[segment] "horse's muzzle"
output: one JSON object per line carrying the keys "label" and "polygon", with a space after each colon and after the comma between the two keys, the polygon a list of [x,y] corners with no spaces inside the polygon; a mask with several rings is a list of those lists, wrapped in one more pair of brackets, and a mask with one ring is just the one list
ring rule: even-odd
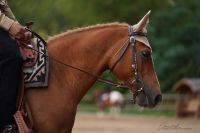
{"label": "horse's muzzle", "polygon": [[160,91],[156,91],[145,86],[144,87],[142,91],[138,93],[138,95],[136,99],[137,104],[143,107],[147,107],[152,108],[159,104],[159,102],[160,104],[162,100],[162,96]]}

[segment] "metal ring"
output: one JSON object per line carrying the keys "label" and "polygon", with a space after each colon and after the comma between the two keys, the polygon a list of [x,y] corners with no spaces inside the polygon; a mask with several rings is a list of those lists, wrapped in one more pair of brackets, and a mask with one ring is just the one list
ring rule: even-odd
{"label": "metal ring", "polygon": [[131,36],[130,35],[129,40],[132,46],[133,45],[135,44],[135,37],[133,36]]}
{"label": "metal ring", "polygon": [[135,79],[130,83],[133,84],[136,82],[136,83],[141,85],[142,86],[138,89],[136,90],[139,92],[141,92],[142,91],[144,86],[143,82],[139,79],[135,80],[137,79]]}

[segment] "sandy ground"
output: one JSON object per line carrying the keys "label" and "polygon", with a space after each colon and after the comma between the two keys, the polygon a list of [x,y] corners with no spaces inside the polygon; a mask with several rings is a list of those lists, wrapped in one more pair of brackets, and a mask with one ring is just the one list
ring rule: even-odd
{"label": "sandy ground", "polygon": [[200,120],[194,119],[180,119],[164,117],[160,117],[142,116],[124,115],[114,116],[106,114],[107,115],[99,116],[95,114],[78,113],[77,115],[72,133],[200,133]]}

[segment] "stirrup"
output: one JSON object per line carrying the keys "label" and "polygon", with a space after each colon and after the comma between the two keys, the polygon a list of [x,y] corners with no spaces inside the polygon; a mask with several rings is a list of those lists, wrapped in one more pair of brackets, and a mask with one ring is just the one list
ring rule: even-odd
{"label": "stirrup", "polygon": [[18,131],[16,125],[9,125],[5,126],[4,131],[3,129],[2,133],[18,133]]}

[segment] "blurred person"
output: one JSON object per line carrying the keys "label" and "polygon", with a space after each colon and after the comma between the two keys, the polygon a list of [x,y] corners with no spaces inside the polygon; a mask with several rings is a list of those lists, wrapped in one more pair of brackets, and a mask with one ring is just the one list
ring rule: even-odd
{"label": "blurred person", "polygon": [[19,24],[8,5],[6,0],[0,0],[0,133],[18,133],[17,129],[13,115],[16,111],[16,103],[18,91],[19,82],[21,77],[22,64],[22,60],[19,49],[17,45],[16,40],[19,40],[25,42],[31,39],[32,37],[32,33],[28,31],[26,27]]}
{"label": "blurred person", "polygon": [[106,85],[103,91],[102,92],[101,97],[100,97],[102,101],[106,101],[109,100],[109,97],[111,90],[110,86]]}

